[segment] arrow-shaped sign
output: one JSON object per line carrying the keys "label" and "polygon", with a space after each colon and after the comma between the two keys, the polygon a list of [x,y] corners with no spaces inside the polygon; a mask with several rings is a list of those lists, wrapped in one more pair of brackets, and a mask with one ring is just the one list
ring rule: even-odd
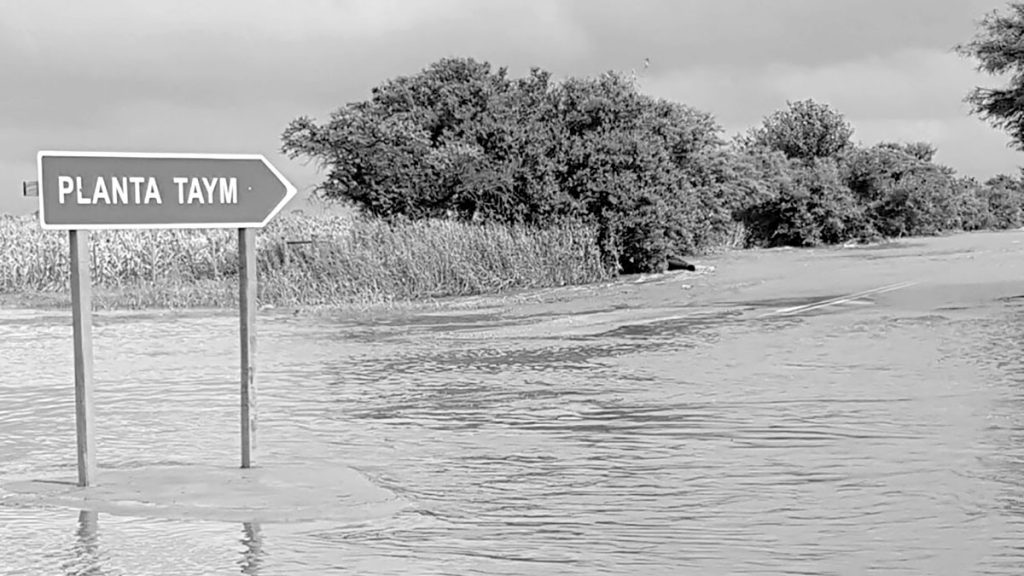
{"label": "arrow-shaped sign", "polygon": [[45,229],[233,228],[262,228],[296,195],[296,188],[260,154],[178,154],[144,153],[66,152],[43,151],[38,153],[38,187],[40,225]]}

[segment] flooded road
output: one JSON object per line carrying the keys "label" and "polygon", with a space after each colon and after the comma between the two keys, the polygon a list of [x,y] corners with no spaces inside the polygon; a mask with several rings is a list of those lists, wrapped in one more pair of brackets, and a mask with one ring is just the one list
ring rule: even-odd
{"label": "flooded road", "polygon": [[[3,490],[4,482],[76,473],[70,312],[0,311],[0,574],[37,575],[612,574],[1021,574],[1024,550],[1024,231],[908,241],[887,246],[807,251],[788,250],[735,253],[701,262],[717,266],[713,275],[683,273],[521,295],[514,304],[486,298],[455,301],[439,310],[356,318],[267,312],[259,315],[257,465],[268,469],[349,468],[406,506],[378,517],[259,523],[117,514],[24,503]],[[142,467],[234,465],[238,458],[238,320],[228,313],[96,314],[94,333],[98,462],[102,471]]]}

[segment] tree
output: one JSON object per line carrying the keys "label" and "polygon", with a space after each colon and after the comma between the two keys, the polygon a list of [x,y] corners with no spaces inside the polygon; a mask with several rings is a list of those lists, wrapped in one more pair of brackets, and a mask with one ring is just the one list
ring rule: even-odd
{"label": "tree", "polygon": [[764,175],[764,179],[770,188],[768,198],[742,212],[742,217],[748,228],[749,243],[762,246],[812,246],[837,243],[863,236],[867,232],[863,211],[850,191],[842,182],[837,160],[833,158],[817,158],[809,160],[789,159],[781,163],[765,157],[763,167],[773,171]]}
{"label": "tree", "polygon": [[929,235],[962,228],[960,209],[962,204],[959,199],[957,182],[951,170],[945,167],[928,164],[922,164],[907,173],[895,183],[882,200],[872,208],[875,227],[883,234],[890,237]]}
{"label": "tree", "polygon": [[883,143],[866,148],[855,148],[844,155],[842,165],[842,179],[862,204],[869,205],[882,200],[891,189],[907,174],[928,163],[900,145]]}
{"label": "tree", "polygon": [[642,94],[632,78],[613,72],[554,83],[548,73],[535,68],[524,78],[510,79],[504,70],[467,58],[443,58],[417,73],[389,80],[373,89],[370,100],[344,105],[323,125],[303,116],[290,124],[282,136],[284,151],[291,157],[309,157],[330,170],[318,189],[323,197],[350,200],[375,216],[429,218],[454,215],[466,220],[548,226],[567,220],[581,220],[597,227],[604,262],[616,271],[643,272],[663,269],[670,255],[682,255],[712,245],[728,226],[734,199],[718,192],[730,189],[730,166],[714,153],[721,145],[720,128],[711,115],[680,104]]}
{"label": "tree", "polygon": [[1019,178],[1001,174],[987,180],[984,185],[978,189],[978,196],[984,200],[991,215],[989,225],[1000,229],[1015,228],[1020,227],[1024,220],[1024,185]]}
{"label": "tree", "polygon": [[694,166],[697,157],[718,148],[725,143],[721,137],[722,128],[710,113],[698,110],[684,104],[643,96],[642,101],[645,108],[642,121],[650,132],[659,139],[670,153],[675,164],[685,171],[700,170],[699,166]]}
{"label": "tree", "polygon": [[818,158],[835,157],[850,146],[853,128],[842,115],[825,104],[820,104],[809,99],[795,102],[787,102],[787,109],[775,111],[764,119],[761,126],[751,130],[743,140],[749,146],[764,147],[782,152],[788,157],[808,161]]}
{"label": "tree", "polygon": [[429,135],[404,114],[381,118],[369,107],[357,104],[343,107],[332,114],[329,122],[321,126],[304,116],[291,122],[283,134],[284,150],[291,157],[306,156],[316,160],[321,167],[328,169],[327,177],[318,187],[319,193],[329,199],[345,199],[360,205],[372,214],[385,217],[404,214],[420,217],[436,215],[443,211],[437,198],[444,193],[437,185],[446,161],[431,149]]}
{"label": "tree", "polygon": [[996,223],[985,192],[986,188],[973,177],[967,176],[956,176],[954,180],[954,192],[961,221],[961,228],[966,232],[992,228]]}
{"label": "tree", "polygon": [[903,152],[923,162],[931,162],[937,150],[934,145],[927,142],[899,143],[890,142],[883,142],[877,145],[879,147]]}
{"label": "tree", "polygon": [[971,42],[956,45],[956,50],[960,55],[978,60],[976,70],[992,75],[1009,75],[1008,84],[1002,88],[989,88],[977,87],[970,91],[964,100],[972,106],[971,111],[997,128],[1008,131],[1015,149],[1024,150],[1024,3],[1010,2],[1008,13],[992,12],[986,15],[979,24],[980,28]]}
{"label": "tree", "polygon": [[634,82],[620,74],[606,73],[594,78],[570,78],[551,91],[552,115],[547,120],[548,128],[557,132],[559,167],[558,184],[574,211],[598,226],[602,253],[608,266],[626,273],[664,270],[669,254],[683,252],[690,248],[684,235],[679,234],[680,214],[686,194],[685,180],[679,166],[709,138],[705,116],[687,109],[670,106],[639,93]]}
{"label": "tree", "polygon": [[292,158],[310,157],[330,171],[317,190],[326,198],[350,200],[376,216],[438,217],[453,212],[462,219],[534,223],[550,215],[550,197],[557,192],[549,136],[542,126],[549,89],[549,74],[534,68],[526,78],[511,81],[503,68],[493,71],[489,64],[466,58],[443,58],[416,74],[388,80],[373,89],[369,101],[350,103],[333,113],[328,123],[319,125],[305,116],[293,121],[282,134],[282,150]]}

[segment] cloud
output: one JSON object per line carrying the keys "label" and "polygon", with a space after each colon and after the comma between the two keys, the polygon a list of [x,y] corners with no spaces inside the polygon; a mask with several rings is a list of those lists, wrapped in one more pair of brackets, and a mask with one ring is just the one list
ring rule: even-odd
{"label": "cloud", "polygon": [[7,121],[98,128],[106,125],[115,109],[143,99],[211,109],[235,107],[252,101],[273,102],[299,109],[306,103],[335,106],[367,96],[370,87],[397,74],[413,73],[442,56],[465,54],[524,69],[548,53],[579,55],[588,51],[587,41],[558,4],[538,3],[525,7],[506,3],[484,3],[471,0],[339,2],[313,1],[286,4],[284,0],[155,2],[114,0],[98,3],[39,1],[0,13],[0,66],[17,89],[0,92],[0,117]]}
{"label": "cloud", "polygon": [[[16,9],[5,11],[3,27],[10,31],[16,31],[21,40],[26,40],[38,51],[63,46],[62,39],[69,43],[84,39],[101,41],[99,50],[113,42],[149,42],[158,37],[175,38],[200,29],[225,41],[268,38],[287,41],[300,41],[321,35],[334,35],[357,39],[373,38],[383,34],[404,32],[431,24],[466,10],[468,0],[433,0],[429,3],[394,0],[353,1],[349,0],[304,0],[300,3],[283,0],[243,0],[210,2],[206,0],[177,0],[173,2],[139,2],[135,0],[106,0],[88,3],[59,0],[35,0]],[[79,55],[92,54],[94,46]]]}
{"label": "cloud", "polygon": [[882,115],[908,117],[926,117],[938,114],[968,114],[970,109],[962,100],[972,86],[985,80],[973,71],[969,63],[950,53],[914,49],[895,52],[884,58],[877,56],[818,65],[800,65],[787,62],[773,63],[755,70],[725,67],[707,67],[685,68],[645,80],[644,84],[652,93],[736,112],[757,108],[759,118],[790,101],[810,98],[830,105],[844,113],[859,116]]}
{"label": "cloud", "polygon": [[596,51],[593,61],[629,65],[650,56],[655,67],[720,67],[754,69],[780,62],[812,66],[875,55],[883,56],[895,50],[912,48],[947,49],[972,37],[975,21],[988,11],[1003,4],[997,0],[749,0],[654,0],[626,3],[615,0],[573,0],[573,19],[591,33]]}
{"label": "cloud", "polygon": [[762,76],[768,90],[785,98],[793,99],[811,96],[828,102],[843,110],[859,115],[886,114],[910,118],[931,116],[937,114],[968,114],[969,108],[962,100],[972,85],[980,79],[965,60],[951,53],[916,49],[895,52],[885,57],[876,56],[815,67],[804,67],[782,64],[769,67]]}
{"label": "cloud", "polygon": [[742,78],[776,66],[814,67],[873,56],[882,60],[895,51],[922,47],[948,49],[955,38],[968,38],[972,22],[993,0],[958,1],[939,8],[936,0],[828,0],[650,0],[626,4],[609,0],[549,0],[531,3],[466,0],[405,1],[397,0],[340,1],[312,0],[289,4],[282,0],[145,2],[116,0],[89,3],[39,0],[0,12],[0,65],[17,89],[0,92],[1,109],[19,111],[12,119],[86,127],[102,126],[109,111],[139,98],[207,108],[230,107],[255,99],[299,107],[304,104],[335,105],[365,96],[371,86],[397,74],[412,73],[444,55],[474,56],[522,73],[533,64],[562,75],[637,68],[645,58],[651,58],[651,74],[670,74],[689,69],[728,71]]}
{"label": "cloud", "polygon": [[[255,151],[276,155],[280,133],[291,119],[302,114],[322,117],[344,103],[367,98],[371,88],[387,78],[413,73],[444,56],[469,56],[507,67],[517,76],[536,64],[558,77],[639,68],[646,57],[652,62],[641,78],[644,89],[713,112],[730,133],[747,128],[789,99],[812,97],[833,103],[855,123],[859,137],[918,134],[946,139],[954,166],[990,166],[989,157],[1011,162],[998,132],[967,116],[961,98],[979,79],[948,49],[972,36],[976,20],[1003,0],[644,0],[628,3],[617,0],[430,0],[302,0],[178,0],[174,2],[35,0],[0,3],[0,68],[5,72],[0,102],[0,182],[17,183],[33,171],[34,152],[41,148]],[[957,142],[968,126],[994,150],[987,158]],[[301,185],[316,182],[310,170],[282,158],[278,164]]]}
{"label": "cloud", "polygon": [[929,141],[940,149],[935,159],[948,163],[962,172],[980,177],[1007,170],[1022,161],[1020,153],[1006,147],[1007,136],[969,113],[971,108],[962,100],[973,86],[990,84],[992,80],[974,72],[972,64],[946,50],[907,49],[894,52],[886,57],[874,56],[816,65],[779,62],[756,69],[717,67],[694,67],[641,79],[643,88],[650,93],[689,104],[714,114],[730,136],[759,123],[767,114],[785,107],[786,102],[811,98],[844,114],[855,129],[854,139],[867,145],[882,141]]}

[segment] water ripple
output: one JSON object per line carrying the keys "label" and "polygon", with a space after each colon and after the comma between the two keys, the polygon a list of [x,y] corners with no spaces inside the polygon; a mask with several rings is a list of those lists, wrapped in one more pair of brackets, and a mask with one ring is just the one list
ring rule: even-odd
{"label": "water ripple", "polygon": [[[1024,557],[1024,362],[1024,316],[1009,304],[975,315],[851,313],[758,321],[743,309],[608,327],[573,336],[525,335],[522,328],[547,319],[466,315],[397,320],[300,322],[283,316],[261,320],[258,377],[260,462],[267,466],[342,462],[413,503],[412,510],[361,524],[248,525],[149,520],[0,504],[0,574],[334,574],[851,574],[1017,574]],[[237,453],[237,322],[231,315],[165,317],[100,318],[95,331],[99,462],[106,467],[235,461]],[[74,415],[69,326],[62,315],[0,319],[0,480],[74,469]]]}

